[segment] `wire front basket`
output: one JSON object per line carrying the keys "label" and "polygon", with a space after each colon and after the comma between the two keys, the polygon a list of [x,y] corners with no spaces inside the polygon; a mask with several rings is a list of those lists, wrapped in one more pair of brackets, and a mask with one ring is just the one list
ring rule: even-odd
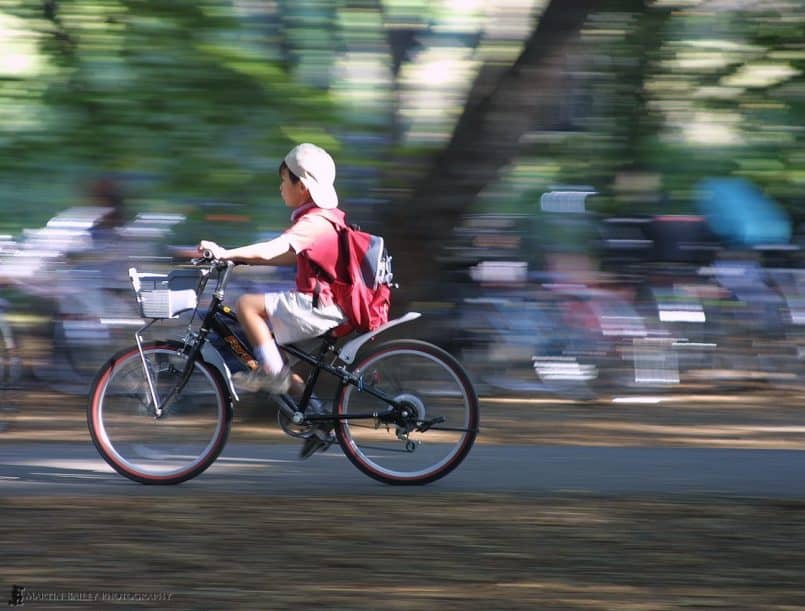
{"label": "wire front basket", "polygon": [[200,270],[174,270],[168,274],[138,273],[135,268],[130,268],[129,274],[138,302],[142,316],[146,318],[173,318],[181,312],[196,308],[198,298],[197,293],[200,279],[202,274]]}

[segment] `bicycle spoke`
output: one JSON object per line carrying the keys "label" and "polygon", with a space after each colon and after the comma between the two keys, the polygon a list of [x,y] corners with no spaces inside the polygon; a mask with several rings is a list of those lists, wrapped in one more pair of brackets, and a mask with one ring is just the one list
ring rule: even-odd
{"label": "bicycle spoke", "polygon": [[[345,388],[338,406],[340,421],[337,428],[345,453],[356,466],[371,476],[388,483],[423,483],[440,477],[452,470],[464,457],[473,443],[477,430],[477,399],[464,372],[454,359],[436,347],[422,342],[397,340],[380,347],[355,367],[371,385],[370,389],[388,398],[385,402],[370,393],[351,387]],[[369,424],[349,417],[381,412],[383,416]]]}

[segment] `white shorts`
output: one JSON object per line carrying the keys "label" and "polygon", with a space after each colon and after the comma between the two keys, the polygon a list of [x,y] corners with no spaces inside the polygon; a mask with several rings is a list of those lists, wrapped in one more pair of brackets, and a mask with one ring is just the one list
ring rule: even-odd
{"label": "white shorts", "polygon": [[339,307],[333,304],[313,309],[312,295],[301,293],[297,291],[286,291],[265,294],[265,305],[269,320],[269,324],[277,344],[287,344],[317,337],[345,322],[346,318]]}

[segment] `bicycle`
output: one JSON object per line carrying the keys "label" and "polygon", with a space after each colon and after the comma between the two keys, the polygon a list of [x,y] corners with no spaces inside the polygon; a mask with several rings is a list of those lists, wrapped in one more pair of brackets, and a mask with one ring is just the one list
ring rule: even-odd
{"label": "bicycle", "polygon": [[[90,392],[87,419],[93,443],[106,462],[121,475],[144,484],[177,484],[196,477],[211,466],[224,448],[231,427],[235,402],[239,399],[226,358],[235,359],[245,367],[258,367],[251,349],[235,332],[236,313],[224,303],[225,289],[236,264],[217,260],[206,254],[192,262],[196,268],[174,270],[168,274],[146,274],[131,268],[129,274],[143,317],[151,320],[135,333],[136,344],[113,355],[97,373]],[[420,313],[410,312],[370,332],[360,334],[338,346],[347,328],[337,328],[320,337],[317,350],[307,351],[295,344],[280,345],[285,354],[311,366],[298,404],[288,395],[278,395],[278,420],[284,432],[296,438],[308,434],[313,426],[328,422],[334,429],[338,445],[353,465],[368,476],[387,484],[412,485],[430,483],[448,474],[464,460],[477,437],[479,418],[478,398],[467,373],[456,359],[439,347],[421,340],[395,339],[382,343],[357,359],[359,350],[383,331],[418,318]],[[183,340],[143,340],[143,334],[158,320],[174,318],[186,311],[193,311]],[[304,413],[322,372],[335,377],[336,385],[332,411],[321,416]],[[198,306],[210,278],[217,280],[205,313]],[[220,351],[210,341],[214,332],[226,347]]]}

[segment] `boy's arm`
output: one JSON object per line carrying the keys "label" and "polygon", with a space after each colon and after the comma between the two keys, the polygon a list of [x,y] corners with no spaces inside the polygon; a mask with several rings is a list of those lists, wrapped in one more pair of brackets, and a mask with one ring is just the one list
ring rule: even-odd
{"label": "boy's arm", "polygon": [[203,240],[199,245],[199,251],[209,250],[217,259],[231,260],[239,263],[257,265],[293,265],[296,261],[296,255],[285,236],[281,235],[271,241],[258,243],[232,249],[226,249],[213,242]]}

